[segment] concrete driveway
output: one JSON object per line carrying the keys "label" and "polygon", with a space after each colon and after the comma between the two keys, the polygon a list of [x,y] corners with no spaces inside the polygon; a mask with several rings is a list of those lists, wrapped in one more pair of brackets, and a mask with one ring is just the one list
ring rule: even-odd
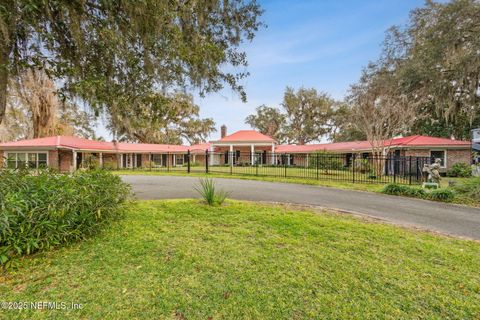
{"label": "concrete driveway", "polygon": [[[480,209],[453,205],[429,201],[392,196],[366,192],[343,190],[326,187],[247,180],[214,178],[218,186],[230,192],[230,198],[241,200],[281,202],[316,206],[363,214],[395,223],[439,232],[459,236],[480,239]],[[127,175],[121,177],[124,181],[131,184],[136,195],[140,199],[198,198],[198,194],[194,191],[193,186],[198,184],[198,178],[194,177],[172,176],[155,176]]]}

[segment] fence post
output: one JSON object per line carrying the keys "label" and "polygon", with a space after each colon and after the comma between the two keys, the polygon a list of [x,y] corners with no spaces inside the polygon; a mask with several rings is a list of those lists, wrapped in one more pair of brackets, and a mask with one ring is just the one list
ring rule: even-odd
{"label": "fence post", "polygon": [[209,173],[209,153],[208,149],[206,149],[205,158],[205,173]]}
{"label": "fence post", "polygon": [[409,167],[408,171],[409,177],[409,185],[413,184],[412,183],[412,171],[411,173],[412,169],[411,171],[412,161],[412,156],[409,156]]}
{"label": "fence post", "polygon": [[[419,178],[419,157],[416,157],[416,180],[418,184]],[[423,160],[422,162],[422,168],[423,166]]]}
{"label": "fence post", "polygon": [[356,159],[356,155],[355,152],[352,156],[353,160],[352,158],[352,182],[355,183],[355,167]]}
{"label": "fence post", "polygon": [[396,179],[397,167],[397,163],[398,165],[397,160],[398,160],[396,156],[394,156],[393,159],[393,165],[394,177],[393,182],[396,183]]}
{"label": "fence post", "polygon": [[150,152],[149,163],[149,170],[152,171],[152,155]]}
{"label": "fence post", "polygon": [[187,172],[190,173],[191,171],[190,157],[191,155],[190,150],[188,150],[187,155]]}
{"label": "fence post", "polygon": [[287,157],[289,157],[289,155],[285,154],[284,157],[284,176],[287,177]]}
{"label": "fence post", "polygon": [[170,153],[167,153],[167,172],[171,171],[170,170]]}
{"label": "fence post", "polygon": [[319,154],[317,151],[316,156],[316,178],[318,181],[319,177]]}

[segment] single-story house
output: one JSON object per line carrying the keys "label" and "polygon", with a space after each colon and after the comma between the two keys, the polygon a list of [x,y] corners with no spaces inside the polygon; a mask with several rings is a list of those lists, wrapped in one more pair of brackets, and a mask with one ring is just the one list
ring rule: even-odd
{"label": "single-story house", "polygon": [[[436,159],[441,159],[442,171],[444,172],[452,167],[455,163],[463,163],[470,164],[472,161],[471,142],[444,138],[416,135],[404,137],[395,138],[385,142],[385,146],[389,146],[389,156],[401,158],[404,157],[422,157]],[[347,163],[354,154],[365,159],[371,156],[372,148],[370,142],[366,141],[354,141],[352,142],[346,142],[302,145],[280,145],[276,147],[277,153],[300,154],[307,154],[315,152],[324,152],[338,154],[343,154]]]}
{"label": "single-story house", "polygon": [[68,136],[49,137],[4,143],[0,144],[0,155],[5,159],[4,164],[12,168],[24,167],[26,166],[35,168],[44,167],[58,168],[62,171],[73,171],[93,160],[98,162],[102,167],[117,168],[130,168],[150,166],[171,167],[184,164],[186,155],[190,147],[178,145],[122,143],[97,141]]}
{"label": "single-story house", "polygon": [[[0,144],[0,157],[4,159],[0,164],[13,168],[29,166],[33,168],[46,167],[56,168],[62,171],[72,171],[86,165],[91,161],[97,161],[101,166],[110,168],[171,167],[184,166],[187,162],[187,155],[191,154],[190,163],[196,165],[206,165],[207,153],[209,165],[286,165],[307,166],[308,156],[314,153],[323,152],[341,155],[347,165],[353,156],[368,158],[371,153],[371,144],[366,141],[296,145],[279,144],[272,138],[254,130],[240,130],[230,135],[226,135],[226,128],[222,127],[220,139],[206,143],[189,146],[178,145],[129,143],[95,141],[76,137],[64,136],[57,136],[3,143]],[[442,159],[443,172],[457,163],[471,163],[471,142],[416,135],[392,139],[386,143],[390,146],[390,156],[399,157],[428,157]]]}

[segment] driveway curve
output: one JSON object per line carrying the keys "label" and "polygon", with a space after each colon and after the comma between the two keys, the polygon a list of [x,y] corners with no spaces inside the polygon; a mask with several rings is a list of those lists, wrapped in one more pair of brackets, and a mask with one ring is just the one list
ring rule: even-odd
{"label": "driveway curve", "polygon": [[[375,193],[338,189],[327,187],[285,183],[266,182],[249,180],[213,178],[219,187],[230,192],[230,198],[242,200],[280,202],[316,206],[367,215],[398,224],[416,227],[457,236],[480,239],[480,209],[416,199],[384,195]],[[132,185],[133,190],[139,199],[158,199],[199,198],[193,188],[198,183],[198,178],[194,177],[174,176],[155,176],[127,175],[121,177],[124,181]]]}

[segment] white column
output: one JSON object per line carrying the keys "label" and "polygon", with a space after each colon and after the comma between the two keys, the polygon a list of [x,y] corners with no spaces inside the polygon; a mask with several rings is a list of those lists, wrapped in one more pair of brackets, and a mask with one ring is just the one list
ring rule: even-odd
{"label": "white column", "polygon": [[100,167],[103,167],[103,153],[99,153],[99,163]]}
{"label": "white column", "polygon": [[230,145],[229,148],[229,162],[230,166],[233,166],[233,145]]}
{"label": "white column", "polygon": [[129,162],[130,168],[133,168],[133,155],[134,154],[130,153],[129,156],[130,161]]}
{"label": "white column", "polygon": [[214,153],[213,155],[214,150],[214,146],[212,145],[211,144],[209,151],[209,157],[208,162],[209,160],[209,165],[212,166],[213,164],[213,159]]}
{"label": "white column", "polygon": [[73,166],[72,171],[75,171],[77,167],[77,153],[76,151],[72,151],[73,162]]}
{"label": "white column", "polygon": [[176,154],[173,154],[173,166],[176,166]]}
{"label": "white column", "polygon": [[250,147],[251,159],[251,165],[254,165],[255,153],[254,153],[255,151],[253,143]]}
{"label": "white column", "polygon": [[119,167],[122,168],[123,168],[124,164],[123,166],[123,154],[120,153],[119,156],[120,160],[119,158]]}

